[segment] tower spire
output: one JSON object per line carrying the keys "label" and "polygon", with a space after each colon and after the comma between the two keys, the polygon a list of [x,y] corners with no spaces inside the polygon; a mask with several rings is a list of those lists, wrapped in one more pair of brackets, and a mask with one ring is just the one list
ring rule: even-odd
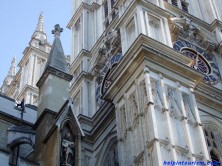
{"label": "tower spire", "polygon": [[41,32],[45,33],[43,19],[43,13],[41,12],[39,17],[37,26],[35,31],[37,32]]}
{"label": "tower spire", "polygon": [[[60,39],[60,35],[63,30],[63,28],[60,28],[59,24],[57,24],[54,26],[54,30],[52,30],[52,34],[54,34],[54,38],[55,36],[53,43],[49,56],[47,62],[45,66],[44,72],[43,74],[37,83],[37,87],[40,87],[46,78],[46,74],[49,73],[53,74],[65,79],[66,80],[71,81],[72,77],[69,73],[68,65],[67,64],[62,46]],[[61,74],[58,74],[59,73]]]}
{"label": "tower spire", "polygon": [[12,60],[10,68],[8,74],[8,76],[15,76],[16,72],[16,57],[14,56]]}

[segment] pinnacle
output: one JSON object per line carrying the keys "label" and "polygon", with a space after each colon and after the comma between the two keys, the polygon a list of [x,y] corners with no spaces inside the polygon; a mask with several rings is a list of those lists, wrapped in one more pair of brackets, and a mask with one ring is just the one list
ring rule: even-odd
{"label": "pinnacle", "polygon": [[8,76],[15,76],[16,72],[16,57],[14,56],[12,60],[10,70],[9,68]]}
{"label": "pinnacle", "polygon": [[43,16],[42,12],[41,12],[39,17],[37,26],[35,31],[37,32],[41,32],[45,33],[44,30]]}

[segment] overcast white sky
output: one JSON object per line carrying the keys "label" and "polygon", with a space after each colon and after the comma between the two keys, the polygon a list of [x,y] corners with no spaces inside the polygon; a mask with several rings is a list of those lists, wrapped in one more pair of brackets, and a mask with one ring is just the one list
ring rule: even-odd
{"label": "overcast white sky", "polygon": [[43,12],[44,19],[45,31],[48,37],[48,40],[51,44],[53,41],[53,36],[51,33],[51,31],[57,23],[63,28],[63,32],[61,35],[61,39],[64,51],[66,55],[70,55],[71,51],[71,31],[68,29],[66,27],[71,18],[71,14],[72,6],[71,0],[1,0],[0,5],[0,41],[0,88],[7,74],[13,57],[16,56],[17,65],[23,55],[22,53],[27,46],[36,27],[40,13]]}

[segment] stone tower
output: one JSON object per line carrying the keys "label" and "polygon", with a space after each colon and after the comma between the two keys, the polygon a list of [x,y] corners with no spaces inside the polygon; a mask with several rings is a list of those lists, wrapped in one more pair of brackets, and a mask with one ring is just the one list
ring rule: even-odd
{"label": "stone tower", "polygon": [[60,39],[60,33],[61,33],[63,29],[59,27],[58,23],[56,26],[55,24],[55,30],[52,31],[55,37],[46,65],[44,71],[42,75],[37,83],[37,85],[39,89],[39,94],[38,117],[41,115],[44,110],[45,109],[49,109],[54,111],[57,112],[64,103],[69,97],[69,81],[71,81],[72,77],[69,73],[68,67],[63,50]]}
{"label": "stone tower", "polygon": [[[54,127],[53,126],[55,116],[59,111],[69,97],[69,83],[73,77],[69,73],[67,63],[65,57],[60,39],[60,34],[63,29],[57,24],[52,32],[55,38],[45,67],[44,71],[42,75],[37,83],[39,90],[39,102],[37,112],[37,121],[35,125],[36,133],[36,150],[34,154],[36,161],[42,161],[44,157],[44,145],[43,143],[49,133],[49,129]],[[56,138],[53,138],[55,142],[58,141]],[[56,154],[54,153],[51,155],[56,156]],[[48,162],[45,159],[44,162]]]}
{"label": "stone tower", "polygon": [[41,13],[38,19],[38,23],[36,28],[32,36],[28,47],[26,47],[23,53],[24,54],[18,65],[20,68],[19,70],[13,78],[7,92],[5,91],[6,96],[11,97],[17,100],[22,101],[24,98],[26,104],[31,104],[37,106],[38,102],[38,90],[36,86],[36,84],[43,72],[49,52],[51,47],[49,43],[48,44],[47,36],[44,29],[43,17],[42,13]]}
{"label": "stone tower", "polygon": [[38,97],[38,90],[36,86],[36,84],[43,72],[43,70],[45,66],[49,51],[50,51],[50,46],[47,40],[47,35],[45,34],[43,21],[43,17],[42,12],[39,17],[38,23],[34,33],[33,34],[29,43],[29,46],[23,51],[24,55],[18,65],[21,69],[21,76],[19,88],[19,94],[17,98],[18,100],[22,100],[24,98],[26,103],[29,104],[37,105]]}
{"label": "stone tower", "polygon": [[71,82],[70,93],[74,101],[74,108],[88,139],[82,140],[82,148],[84,152],[84,163],[92,165],[141,165],[158,166],[163,165],[165,161],[202,161],[206,162],[212,160],[222,161],[221,156],[222,127],[221,123],[222,91],[221,72],[222,74],[221,43],[222,38],[221,31],[221,1],[211,0],[202,1],[182,0],[99,0],[95,1],[73,0],[73,15],[68,25],[72,32],[72,50],[70,72],[74,77]]}

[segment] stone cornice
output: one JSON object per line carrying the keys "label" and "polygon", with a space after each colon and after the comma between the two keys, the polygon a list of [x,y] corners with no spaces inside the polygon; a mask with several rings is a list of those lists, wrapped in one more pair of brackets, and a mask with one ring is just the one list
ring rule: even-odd
{"label": "stone cornice", "polygon": [[222,112],[221,107],[222,109],[222,90],[220,90],[212,86],[206,85],[208,84],[200,83],[194,90],[195,98],[196,96],[197,101],[214,109],[219,110],[217,111]]}
{"label": "stone cornice", "polygon": [[38,88],[40,88],[44,81],[45,81],[49,74],[51,74],[66,80],[68,81],[72,81],[71,80],[73,76],[62,71],[56,69],[52,67],[48,66],[44,72],[43,73],[36,85],[37,85]]}
{"label": "stone cornice", "polygon": [[[29,43],[30,46],[32,44],[30,43],[34,40],[41,42],[43,42],[41,40],[36,38],[32,38]],[[51,47],[50,43],[46,41],[47,42],[43,44],[46,45],[50,47]]]}
{"label": "stone cornice", "polygon": [[169,47],[150,38],[146,36],[141,34],[135,41],[131,47],[126,53],[123,58],[110,76],[108,80],[113,80],[113,82],[105,93],[102,97],[108,100],[112,100],[115,95],[126,82],[127,80],[137,68],[140,68],[140,73],[147,64],[153,72],[161,72],[163,76],[179,82],[183,85],[190,87],[195,87],[203,78],[203,74],[200,73],[189,67],[190,59],[186,57],[182,54]]}
{"label": "stone cornice", "polygon": [[[115,111],[113,111],[114,107],[114,105],[110,103],[104,103],[102,107],[97,111],[95,115],[91,118],[86,117],[81,115],[79,116],[79,120],[81,124],[83,123],[90,124],[90,126],[92,126],[91,130],[87,130],[87,131],[83,129],[85,134],[86,134],[86,140],[84,140],[91,143],[95,143],[96,141],[103,132],[110,124],[111,123],[115,120]],[[102,124],[102,128],[101,126]],[[114,125],[113,127],[115,127]]]}
{"label": "stone cornice", "polygon": [[29,56],[31,51],[35,51],[39,53],[40,53],[40,54],[45,56],[46,59],[48,55],[48,53],[44,51],[39,49],[32,46],[28,46],[30,47],[26,47],[25,51],[23,53],[24,55],[18,64],[19,67],[22,67],[26,62]]}
{"label": "stone cornice", "polygon": [[20,97],[24,97],[23,96],[28,90],[32,90],[36,92],[37,95],[38,93],[38,89],[30,85],[26,84],[23,88],[21,92],[19,94],[17,98],[17,99],[21,99],[19,98],[23,99]]}
{"label": "stone cornice", "polygon": [[136,6],[139,4],[141,4],[141,6],[145,7],[151,11],[157,13],[157,14],[165,17],[168,18],[171,16],[172,16],[172,14],[165,10],[145,0],[134,0],[126,10],[121,17],[118,22],[116,26],[118,27],[121,26],[126,23],[126,20],[129,19],[129,15],[132,15],[134,10],[136,10]]}
{"label": "stone cornice", "polygon": [[[195,16],[188,13],[186,13],[177,7],[176,7],[165,1],[164,0],[164,5],[166,9],[169,13],[171,11],[175,12],[170,14],[173,16],[176,16],[175,13],[179,15],[177,16],[184,16],[190,19],[191,21],[192,19],[192,22],[201,27],[204,28],[209,31],[213,31],[214,30],[216,26],[218,26],[222,27],[222,22],[216,19],[210,24],[209,24],[206,22],[196,17]],[[169,8],[169,12],[168,10]]]}
{"label": "stone cornice", "polygon": [[[21,118],[16,117],[10,114],[8,114],[4,112],[0,111],[0,119],[3,120],[4,120],[12,124],[19,125],[21,122]],[[27,121],[23,119],[23,122],[22,123],[26,125],[31,127],[32,125],[33,127],[33,123]]]}

